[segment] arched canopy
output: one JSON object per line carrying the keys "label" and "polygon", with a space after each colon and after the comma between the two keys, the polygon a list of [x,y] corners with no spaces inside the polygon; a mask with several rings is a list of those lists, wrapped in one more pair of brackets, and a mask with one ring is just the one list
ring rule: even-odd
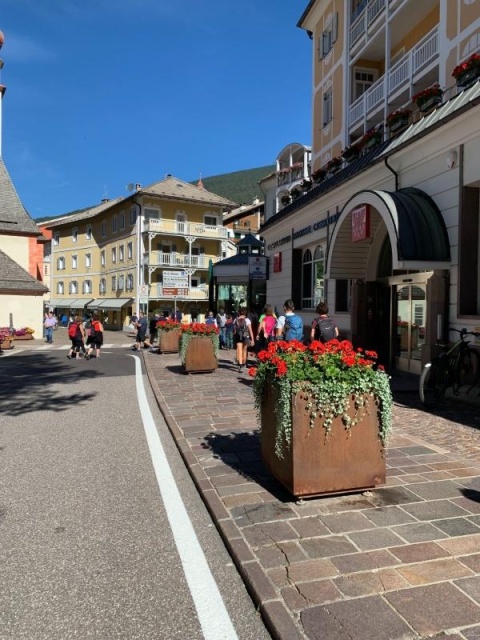
{"label": "arched canopy", "polygon": [[[389,238],[392,252],[392,270],[420,270],[445,269],[450,267],[450,249],[446,226],[440,211],[431,197],[421,190],[414,188],[405,188],[395,192],[367,190],[358,193],[345,204],[332,233],[326,268],[326,277],[337,279],[365,279],[371,245],[379,235],[387,233]],[[352,211],[367,204],[370,214],[370,231],[367,238],[356,242],[352,241]]]}

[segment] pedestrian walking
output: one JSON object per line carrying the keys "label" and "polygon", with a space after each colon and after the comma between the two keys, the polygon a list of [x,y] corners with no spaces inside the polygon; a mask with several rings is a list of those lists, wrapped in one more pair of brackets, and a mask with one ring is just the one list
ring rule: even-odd
{"label": "pedestrian walking", "polygon": [[140,351],[143,346],[151,347],[152,345],[147,341],[146,336],[148,327],[148,323],[147,319],[142,311],[140,311],[138,319],[135,324],[137,330],[136,341],[134,345],[133,350]]}
{"label": "pedestrian walking", "polygon": [[328,305],[325,301],[321,301],[317,306],[315,311],[319,316],[312,321],[310,336],[311,341],[318,340],[324,343],[336,338],[338,338],[339,330],[332,318],[328,314]]}
{"label": "pedestrian walking", "polygon": [[210,326],[214,326],[216,329],[217,327],[217,322],[215,317],[213,311],[210,310],[204,323]]}
{"label": "pedestrian walking", "polygon": [[296,340],[303,341],[303,320],[299,315],[294,313],[294,303],[292,299],[287,299],[284,304],[284,315],[282,315],[278,318],[275,331],[277,339],[288,341]]}
{"label": "pedestrian walking", "polygon": [[68,336],[70,337],[72,345],[66,358],[70,359],[76,357],[81,357],[86,355],[85,343],[86,337],[85,329],[81,317],[77,315],[73,319],[68,328]]}
{"label": "pedestrian walking", "polygon": [[55,329],[56,331],[57,325],[57,319],[53,312],[54,311],[49,311],[45,318],[44,323],[45,335],[45,339],[48,344],[53,344],[53,333]]}
{"label": "pedestrian walking", "polygon": [[246,309],[242,307],[239,310],[238,315],[233,324],[233,339],[236,346],[236,355],[239,368],[239,372],[243,372],[247,363],[248,355],[248,346],[254,344],[254,336],[250,319],[246,317]]}
{"label": "pedestrian walking", "polygon": [[266,348],[269,342],[275,341],[276,337],[275,332],[277,321],[272,305],[266,305],[264,309],[264,313],[261,315],[258,333],[256,339],[259,350]]}
{"label": "pedestrian walking", "polygon": [[230,350],[234,348],[233,335],[233,326],[234,320],[232,314],[227,314],[226,323],[226,330],[225,335],[226,345],[226,349]]}
{"label": "pedestrian walking", "polygon": [[227,315],[223,307],[221,307],[216,317],[217,325],[219,328],[219,333],[220,349],[227,349],[226,342],[226,331]]}
{"label": "pedestrian walking", "polygon": [[95,313],[91,322],[90,331],[89,335],[87,339],[87,343],[89,347],[85,356],[87,360],[91,358],[91,354],[95,351],[95,358],[98,359],[100,358],[100,352],[103,345],[103,339],[104,329],[100,319],[99,315]]}

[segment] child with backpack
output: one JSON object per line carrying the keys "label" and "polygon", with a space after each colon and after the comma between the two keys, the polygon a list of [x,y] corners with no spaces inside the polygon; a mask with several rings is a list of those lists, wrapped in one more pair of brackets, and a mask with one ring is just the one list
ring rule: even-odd
{"label": "child with backpack", "polygon": [[92,321],[91,320],[90,333],[87,342],[89,344],[89,348],[85,356],[86,360],[90,359],[92,353],[95,349],[95,358],[98,359],[100,358],[100,351],[103,344],[103,333],[104,329],[99,317],[98,314],[94,314]]}
{"label": "child with backpack", "polygon": [[315,340],[325,343],[333,339],[338,338],[339,332],[338,328],[332,318],[328,314],[328,306],[325,301],[321,301],[317,306],[315,310],[319,317],[312,321],[310,337],[312,341]]}
{"label": "child with backpack", "polygon": [[247,363],[248,353],[248,346],[255,343],[250,319],[246,317],[246,308],[243,307],[239,309],[238,314],[233,323],[233,338],[236,349],[237,362],[239,367],[239,372],[243,372]]}
{"label": "child with backpack", "polygon": [[71,340],[72,345],[66,358],[70,359],[76,357],[81,357],[81,354],[86,355],[86,351],[84,342],[86,337],[85,331],[81,317],[77,315],[70,323],[68,329],[68,335]]}
{"label": "child with backpack", "polygon": [[269,342],[276,341],[275,331],[277,320],[272,306],[267,304],[264,309],[264,313],[261,315],[258,333],[257,336],[257,341],[259,349],[265,349]]}
{"label": "child with backpack", "polygon": [[284,307],[285,315],[279,317],[276,326],[276,336],[277,340],[291,341],[294,340],[303,341],[303,320],[299,315],[294,313],[294,303],[292,299],[285,300]]}

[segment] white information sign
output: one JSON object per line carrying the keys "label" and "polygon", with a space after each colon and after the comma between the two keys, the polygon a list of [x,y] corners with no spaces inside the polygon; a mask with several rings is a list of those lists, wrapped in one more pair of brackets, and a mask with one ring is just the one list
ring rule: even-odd
{"label": "white information sign", "polygon": [[267,276],[267,258],[264,256],[249,256],[249,279],[252,280],[258,279],[261,280],[266,280]]}
{"label": "white information sign", "polygon": [[187,271],[181,270],[163,270],[163,288],[188,288],[189,283],[188,279],[188,275]]}

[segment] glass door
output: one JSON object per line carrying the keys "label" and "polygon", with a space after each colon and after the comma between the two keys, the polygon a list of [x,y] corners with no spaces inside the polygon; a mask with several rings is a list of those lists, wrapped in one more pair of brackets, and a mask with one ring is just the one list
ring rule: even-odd
{"label": "glass door", "polygon": [[394,334],[395,338],[394,349],[396,365],[399,369],[419,374],[421,370],[421,354],[422,346],[425,342],[426,304],[426,284],[408,284],[396,287],[396,324]]}

